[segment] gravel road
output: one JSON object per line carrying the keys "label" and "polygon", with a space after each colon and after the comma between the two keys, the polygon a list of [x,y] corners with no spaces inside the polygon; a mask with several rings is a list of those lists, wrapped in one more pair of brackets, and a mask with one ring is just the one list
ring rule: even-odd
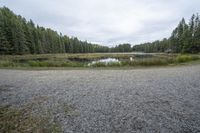
{"label": "gravel road", "polygon": [[56,121],[61,125],[64,132],[75,133],[95,133],[102,132],[108,133],[115,132],[126,133],[139,132],[156,133],[154,132],[169,133],[200,132],[200,65],[192,65],[194,66],[171,67],[128,70],[45,70],[39,71],[17,70],[0,70],[0,106],[5,105],[22,106],[28,103],[37,103],[37,106],[34,108],[33,113],[43,115],[47,114],[52,116],[52,120]]}

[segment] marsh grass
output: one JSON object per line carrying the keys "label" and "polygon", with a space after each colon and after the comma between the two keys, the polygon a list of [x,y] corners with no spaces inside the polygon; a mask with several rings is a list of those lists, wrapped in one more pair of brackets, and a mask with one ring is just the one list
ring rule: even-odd
{"label": "marsh grass", "polygon": [[77,62],[65,61],[67,62],[57,61],[29,61],[28,64],[28,66],[33,67],[82,67],[85,65],[83,63]]}
{"label": "marsh grass", "polygon": [[194,61],[199,59],[199,56],[195,55],[178,55],[176,58],[176,62],[181,63],[189,62],[190,61]]}
{"label": "marsh grass", "polygon": [[150,58],[137,58],[133,61],[128,60],[115,63],[107,63],[107,64],[99,62],[96,63],[91,65],[93,67],[122,67],[124,66],[129,67],[144,66],[142,67],[155,66],[161,66],[174,65],[189,62],[193,61],[198,60],[200,59],[198,55],[168,55],[170,56],[164,55],[160,55],[162,56],[157,56]]}
{"label": "marsh grass", "polygon": [[[129,54],[120,54],[98,53],[95,53],[91,54],[56,54],[34,55],[27,55],[19,56],[21,55],[11,56],[12,55],[4,56],[0,56],[0,66],[1,68],[14,67],[12,68],[21,67],[40,68],[63,67],[115,67],[121,67],[125,66],[127,67],[142,66],[146,67],[151,66],[164,66],[174,64],[178,64],[185,63],[198,60],[200,59],[199,55],[192,55],[170,54],[157,54],[149,56],[150,55],[140,56],[138,57],[137,55]],[[115,58],[121,61],[118,63],[112,62],[108,63],[104,63],[98,62],[94,64],[90,65],[87,64],[91,62],[92,61],[101,59],[105,59],[106,58]],[[133,61],[129,61],[130,57],[131,57],[135,60]]]}

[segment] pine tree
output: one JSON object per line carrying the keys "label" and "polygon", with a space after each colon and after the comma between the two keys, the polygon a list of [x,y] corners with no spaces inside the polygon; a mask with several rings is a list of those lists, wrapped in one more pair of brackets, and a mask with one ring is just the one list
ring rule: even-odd
{"label": "pine tree", "polygon": [[[10,45],[3,33],[4,32],[0,32],[0,54],[9,54],[10,52]],[[1,29],[0,28],[0,30],[1,30]]]}
{"label": "pine tree", "polygon": [[193,49],[193,53],[197,53],[200,52],[200,19],[198,13],[196,16],[194,27],[195,27],[194,34],[194,44],[192,48]]}
{"label": "pine tree", "polygon": [[0,54],[8,54],[10,49],[10,45],[6,37],[5,28],[5,24],[4,26],[5,20],[1,10],[0,11]]}

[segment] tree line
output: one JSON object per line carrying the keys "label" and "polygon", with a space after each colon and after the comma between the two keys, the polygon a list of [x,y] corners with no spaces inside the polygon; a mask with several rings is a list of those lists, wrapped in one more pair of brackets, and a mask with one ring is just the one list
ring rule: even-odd
{"label": "tree line", "polygon": [[51,30],[51,29],[38,26],[35,25],[32,20],[28,21],[24,18],[19,15],[15,15],[11,10],[6,7],[2,7],[1,9],[0,7],[0,54],[37,54],[58,53],[83,53],[104,52],[108,52],[109,48],[105,46],[100,46],[100,45],[88,43],[87,41],[80,41],[78,38],[74,37],[71,38],[65,35],[59,34],[55,31]]}
{"label": "tree line", "polygon": [[171,35],[168,39],[164,38],[164,39],[160,41],[156,41],[149,43],[145,43],[138,45],[133,46],[132,50],[134,51],[151,52],[165,52],[184,53],[199,53],[200,51],[200,16],[197,14],[193,14],[188,24],[186,23],[184,18],[182,19],[178,25],[173,31]]}
{"label": "tree line", "polygon": [[0,54],[37,54],[60,53],[82,53],[105,52],[130,52],[134,51],[147,52],[164,52],[187,53],[200,53],[200,19],[198,14],[192,16],[188,24],[186,23],[184,18],[182,19],[169,38],[165,38],[162,40],[157,40],[157,41],[140,44],[132,47],[131,44],[120,44],[114,47],[109,48],[109,47],[96,44],[89,43],[86,41],[82,41],[75,37],[70,37],[57,32],[49,28],[45,28],[34,24],[33,20],[27,21],[26,19],[19,15],[14,14],[11,10],[6,7],[2,7],[0,10]]}
{"label": "tree line", "polygon": [[114,47],[110,48],[110,52],[132,52],[132,49],[131,44],[127,44],[129,43],[125,44],[120,44]]}

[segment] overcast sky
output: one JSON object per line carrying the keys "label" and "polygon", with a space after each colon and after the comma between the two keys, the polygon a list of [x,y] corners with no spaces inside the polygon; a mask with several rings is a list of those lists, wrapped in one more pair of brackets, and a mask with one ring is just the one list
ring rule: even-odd
{"label": "overcast sky", "polygon": [[0,0],[0,6],[6,6],[12,10],[17,14],[21,15],[27,19],[31,19],[37,24],[41,26],[47,27],[67,35],[70,36],[75,36],[82,40],[86,40],[90,42],[100,43],[104,45],[111,46],[121,43],[129,43],[134,44],[161,39],[165,37],[169,37],[172,31],[177,25],[183,16],[188,21],[192,14],[195,13],[200,12],[200,0]]}

